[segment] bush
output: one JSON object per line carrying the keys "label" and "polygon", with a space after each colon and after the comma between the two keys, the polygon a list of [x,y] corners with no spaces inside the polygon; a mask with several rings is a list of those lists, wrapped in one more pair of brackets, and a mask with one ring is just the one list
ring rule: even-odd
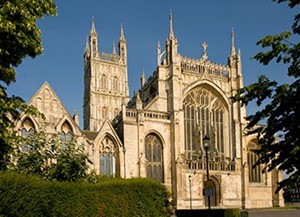
{"label": "bush", "polygon": [[36,177],[8,172],[0,172],[0,216],[13,217],[41,216],[45,217],[49,216],[70,217],[82,216],[87,217],[105,216],[110,217],[116,216],[129,217],[139,217],[143,216],[159,217],[170,216],[170,212],[168,198],[168,193],[165,187],[159,183],[155,181],[147,179],[130,179],[126,180],[118,179],[105,179],[96,184],[90,184],[86,182],[80,182],[74,183],[68,182],[46,181]]}

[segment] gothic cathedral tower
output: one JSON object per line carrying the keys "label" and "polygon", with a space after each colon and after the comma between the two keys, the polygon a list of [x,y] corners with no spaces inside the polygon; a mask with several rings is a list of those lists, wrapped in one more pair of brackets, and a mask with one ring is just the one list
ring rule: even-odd
{"label": "gothic cathedral tower", "polygon": [[98,131],[106,119],[111,120],[120,112],[122,104],[126,104],[129,100],[128,75],[127,68],[127,43],[124,34],[123,27],[121,27],[121,32],[118,44],[118,54],[116,50],[115,44],[113,44],[113,50],[111,54],[98,51],[98,36],[95,27],[94,21],[93,20],[91,29],[84,53],[84,101],[83,108],[84,130]]}

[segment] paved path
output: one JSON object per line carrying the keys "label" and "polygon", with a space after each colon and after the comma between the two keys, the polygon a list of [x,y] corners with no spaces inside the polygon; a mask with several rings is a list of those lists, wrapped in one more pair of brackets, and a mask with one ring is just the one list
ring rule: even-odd
{"label": "paved path", "polygon": [[248,210],[249,217],[300,217],[300,209],[280,210],[282,209],[254,209],[252,210]]}

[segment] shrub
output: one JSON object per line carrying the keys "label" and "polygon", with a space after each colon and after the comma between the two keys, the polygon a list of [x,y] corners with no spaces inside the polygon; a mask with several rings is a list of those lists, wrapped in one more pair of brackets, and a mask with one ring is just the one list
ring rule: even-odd
{"label": "shrub", "polygon": [[92,184],[85,182],[62,182],[42,180],[37,177],[9,172],[0,172],[0,214],[7,217],[11,216],[16,217],[20,216],[24,217],[31,216],[44,216],[42,217],[53,216],[66,217],[70,216],[75,217],[83,216],[88,217],[105,216],[110,217],[114,216],[131,217],[151,217],[159,217],[170,216],[170,212],[168,198],[168,193],[165,187],[159,183],[155,181],[147,179],[130,179],[126,180],[118,179],[105,179],[96,184]]}

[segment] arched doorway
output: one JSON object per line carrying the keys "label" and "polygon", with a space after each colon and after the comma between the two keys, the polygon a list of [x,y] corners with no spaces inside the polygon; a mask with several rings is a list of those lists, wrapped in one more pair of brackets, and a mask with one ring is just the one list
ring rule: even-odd
{"label": "arched doorway", "polygon": [[[211,176],[210,179],[211,180],[213,185],[212,188],[212,195],[210,195],[210,205],[213,206],[219,206],[221,202],[221,194],[220,196],[221,191],[219,182],[217,178],[213,176]],[[205,206],[208,206],[208,196],[205,196]]]}

